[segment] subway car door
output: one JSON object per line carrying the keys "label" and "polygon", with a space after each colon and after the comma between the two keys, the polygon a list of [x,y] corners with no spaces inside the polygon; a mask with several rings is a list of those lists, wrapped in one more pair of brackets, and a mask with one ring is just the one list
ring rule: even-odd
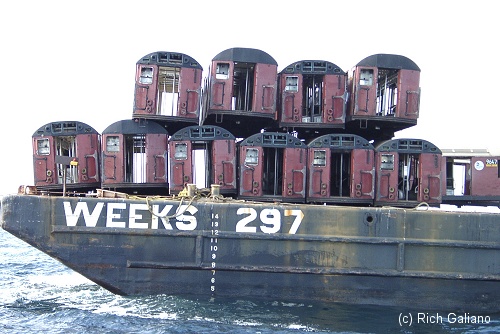
{"label": "subway car door", "polygon": [[356,67],[355,74],[356,81],[354,82],[355,88],[355,104],[353,114],[359,116],[376,116],[376,102],[378,69],[375,67]]}
{"label": "subway car door", "polygon": [[331,162],[331,158],[330,149],[324,148],[316,148],[309,151],[309,157],[311,160],[309,167],[310,168],[309,175],[309,197],[314,198],[330,197],[331,173],[330,174]]}
{"label": "subway car door", "polygon": [[306,163],[306,149],[288,147],[284,149],[283,162],[284,165],[283,170],[284,171],[283,180],[282,196],[285,198],[292,198],[305,199]]}
{"label": "subway car door", "polygon": [[48,136],[49,137],[34,138],[33,143],[33,147],[34,153],[33,157],[34,169],[34,178],[35,186],[49,184],[53,183],[54,178],[55,164],[54,137]]}
{"label": "subway car door", "polygon": [[156,101],[158,73],[158,65],[138,65],[136,74],[136,78],[134,102],[134,114],[156,114]]}
{"label": "subway car door", "polygon": [[124,136],[121,134],[109,134],[103,136],[103,145],[105,146],[103,149],[103,183],[119,183],[125,181],[124,172],[124,166],[125,162],[124,157]]}
{"label": "subway car door", "polygon": [[351,195],[352,198],[369,199],[374,199],[374,189],[375,185],[374,174],[374,154],[373,150],[365,149],[354,149],[351,153],[351,157],[352,161],[351,166],[352,170]]}
{"label": "subway car door", "polygon": [[396,116],[397,117],[413,119],[417,119],[419,113],[420,93],[419,83],[420,77],[420,72],[416,71],[408,70],[400,70],[398,80],[399,80],[398,85],[398,106]]}
{"label": "subway car door", "polygon": [[191,141],[174,141],[170,143],[170,158],[171,164],[170,168],[171,172],[170,183],[170,190],[175,191],[179,191],[183,190],[185,185],[193,182],[192,149],[192,145]]}
{"label": "subway car door", "polygon": [[377,201],[388,202],[396,202],[398,199],[398,174],[399,156],[397,152],[377,152],[377,163],[376,167],[378,172],[377,180],[376,199]]}
{"label": "subway car door", "polygon": [[201,76],[196,69],[183,67],[180,71],[180,79],[179,90],[180,94],[178,104],[178,111],[180,116],[184,117],[193,118],[197,118],[199,113],[199,101],[200,84]]}
{"label": "subway car door", "polygon": [[442,163],[441,155],[430,153],[422,153],[420,155],[419,172],[420,176],[418,194],[418,201],[430,203],[440,203],[442,199],[441,184],[441,161]]}
{"label": "subway car door", "polygon": [[252,106],[253,111],[265,114],[275,114],[276,87],[277,77],[277,67],[274,65],[258,63],[255,65],[254,80],[254,93]]}
{"label": "subway car door", "polygon": [[213,179],[213,182],[220,185],[222,190],[232,190],[236,189],[236,166],[235,162],[236,158],[235,140],[214,140],[212,144]]}
{"label": "subway car door", "polygon": [[95,134],[78,134],[76,140],[78,146],[77,155],[79,176],[79,181],[84,183],[89,182],[99,182],[99,160],[98,156],[99,152],[98,136]]}
{"label": "subway car door", "polygon": [[281,122],[289,123],[290,122],[301,122],[302,107],[302,103],[303,97],[301,93],[303,80],[302,79],[302,75],[298,74],[296,75],[291,75],[285,76],[282,82],[283,87],[282,98]]}
{"label": "subway car door", "polygon": [[166,135],[160,134],[146,134],[146,147],[145,151],[146,155],[146,182],[151,183],[160,183],[167,182],[166,169],[166,161],[167,139]]}
{"label": "subway car door", "polygon": [[262,184],[263,178],[263,148],[260,146],[256,147],[248,146],[243,146],[240,152],[240,188],[239,192],[241,196],[262,196],[263,194]]}
{"label": "subway car door", "polygon": [[324,75],[324,90],[323,94],[324,98],[323,119],[323,123],[328,124],[344,124],[345,120],[345,102],[344,98],[345,88],[345,76],[339,75]]}
{"label": "subway car door", "polygon": [[215,62],[213,70],[210,92],[210,109],[223,110],[231,110],[233,109],[231,104],[232,100],[234,63],[230,61],[223,62]]}

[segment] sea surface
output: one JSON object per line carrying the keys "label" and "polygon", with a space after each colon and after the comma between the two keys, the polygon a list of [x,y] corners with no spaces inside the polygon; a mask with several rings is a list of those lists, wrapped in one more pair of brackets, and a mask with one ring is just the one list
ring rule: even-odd
{"label": "sea surface", "polygon": [[[167,295],[138,297],[117,296],[96,285],[48,256],[0,229],[0,333],[7,333],[294,333],[496,333],[500,332],[500,314],[480,315],[488,319],[487,324],[449,323],[447,312],[421,312],[426,320],[422,323],[416,323],[419,311],[384,307],[310,303],[289,303],[281,301],[263,301],[236,299],[230,300],[189,299]],[[411,316],[414,322],[408,321]]]}

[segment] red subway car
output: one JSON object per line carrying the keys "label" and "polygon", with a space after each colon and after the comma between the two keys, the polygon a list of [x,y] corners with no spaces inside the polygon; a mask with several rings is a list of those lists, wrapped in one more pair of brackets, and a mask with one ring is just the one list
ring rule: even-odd
{"label": "red subway car", "polygon": [[148,119],[152,119],[163,125],[168,125],[168,130],[171,134],[183,127],[199,123],[201,104],[202,68],[194,58],[182,53],[161,51],[148,54],[141,58],[136,64],[136,72],[133,117]]}
{"label": "red subway car", "polygon": [[239,175],[240,179],[239,198],[252,200],[298,202],[305,202],[306,182],[307,147],[304,142],[288,133],[264,132],[250,136],[239,143]]}
{"label": "red subway car", "polygon": [[292,129],[298,132],[301,138],[305,138],[312,134],[317,136],[318,131],[324,132],[329,131],[333,128],[344,128],[345,124],[347,91],[346,92],[347,74],[340,67],[328,61],[316,60],[302,60],[286,66],[278,75],[279,93],[278,99],[279,123],[280,128]]}
{"label": "red subway car", "polygon": [[242,138],[246,137],[261,129],[272,127],[276,125],[277,116],[276,109],[277,63],[273,57],[261,50],[248,48],[232,48],[221,52],[213,58],[208,80],[205,84],[204,109],[202,120],[202,125],[216,125],[229,130],[236,136]]}
{"label": "red subway car", "polygon": [[236,194],[236,156],[237,158],[235,137],[232,133],[218,126],[190,126],[180,130],[171,136],[169,143],[170,153],[170,193],[175,194],[184,189],[187,184],[196,184],[197,188],[208,188],[214,184],[218,185],[221,194]]}
{"label": "red subway car", "polygon": [[375,54],[362,60],[350,71],[348,88],[350,96],[350,100],[346,122],[346,128],[356,133],[363,132],[363,137],[368,139],[383,140],[391,139],[397,131],[416,125],[419,113],[420,93],[420,68],[410,59],[404,56],[389,54]]}
{"label": "red subway car", "polygon": [[387,205],[408,207],[415,206],[422,202],[426,202],[430,205],[439,205],[442,200],[442,153],[440,149],[433,144],[427,141],[419,139],[394,139],[383,142],[375,148],[376,188],[376,192],[375,205]]}
{"label": "red subway car", "polygon": [[117,121],[109,126],[102,132],[102,188],[138,194],[153,194],[168,195],[167,152],[168,133],[164,127],[154,121],[141,119]]}
{"label": "red subway car", "polygon": [[41,190],[63,191],[65,188],[74,192],[85,191],[92,191],[100,187],[100,134],[90,126],[84,123],[76,121],[61,121],[46,124],[38,129],[32,136],[34,173],[34,184]]}
{"label": "red subway car", "polygon": [[500,155],[493,153],[488,150],[468,149],[448,149],[443,151],[443,159],[446,166],[446,185],[443,191],[443,203],[460,206],[465,205],[489,205],[500,206],[500,171],[498,163],[500,159]]}
{"label": "red subway car", "polygon": [[308,144],[308,187],[307,202],[312,203],[364,204],[369,205],[374,203],[375,173],[374,148],[366,139],[359,136],[350,134],[327,134],[317,138]]}

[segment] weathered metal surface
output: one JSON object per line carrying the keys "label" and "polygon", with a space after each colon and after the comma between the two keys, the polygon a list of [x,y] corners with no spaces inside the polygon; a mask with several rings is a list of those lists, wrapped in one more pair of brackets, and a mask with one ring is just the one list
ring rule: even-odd
{"label": "weathered metal surface", "polygon": [[364,304],[372,304],[454,310],[492,312],[500,312],[500,216],[496,214],[429,211],[395,208],[364,208],[293,204],[259,203],[205,199],[192,202],[156,199],[80,198],[15,195],[2,198],[2,228],[53,257],[112,292],[125,295],[157,294],[256,297],[284,300],[316,300]]}

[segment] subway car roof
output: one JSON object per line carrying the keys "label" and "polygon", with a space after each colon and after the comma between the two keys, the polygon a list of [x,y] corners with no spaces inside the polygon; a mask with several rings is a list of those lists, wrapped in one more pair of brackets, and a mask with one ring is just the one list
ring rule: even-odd
{"label": "subway car roof", "polygon": [[320,60],[302,60],[293,63],[284,68],[280,73],[301,74],[346,74],[340,67],[335,64],[328,61]]}
{"label": "subway car roof", "polygon": [[82,122],[74,121],[58,121],[54,122],[48,123],[41,127],[36,131],[34,132],[33,137],[46,136],[68,136],[80,134],[99,134],[94,128],[87,124]]}
{"label": "subway car roof", "polygon": [[354,134],[327,134],[316,138],[309,143],[308,146],[310,148],[321,148],[344,149],[374,149],[373,145],[369,141],[362,137]]}
{"label": "subway car roof", "polygon": [[430,142],[425,140],[419,139],[396,139],[388,140],[379,144],[375,149],[378,152],[389,152],[396,151],[402,153],[442,153],[440,149],[436,146]]}
{"label": "subway car roof", "polygon": [[411,70],[420,71],[420,68],[410,59],[404,56],[391,54],[375,54],[365,58],[358,63],[357,66],[362,66],[383,68],[392,69],[404,69]]}
{"label": "subway car roof", "polygon": [[185,54],[176,52],[161,51],[157,51],[146,55],[137,61],[137,64],[148,64],[164,66],[183,67],[197,68],[202,70],[202,66],[193,58]]}
{"label": "subway car roof", "polygon": [[195,126],[189,126],[179,130],[171,136],[170,140],[173,141],[189,140],[200,141],[216,140],[223,139],[230,139],[235,140],[235,136],[231,133],[225,129],[217,126],[207,125],[199,126],[193,125]]}
{"label": "subway car roof", "polygon": [[248,137],[239,143],[240,146],[247,146],[270,147],[292,147],[307,148],[306,144],[296,137],[292,135],[287,133],[271,132],[264,132],[252,135]]}
{"label": "subway car roof", "polygon": [[216,55],[212,60],[233,61],[237,62],[258,63],[269,64],[274,65],[278,65],[275,59],[267,53],[263,51],[257,49],[249,48],[243,48],[237,47],[225,50]]}
{"label": "subway car roof", "polygon": [[487,157],[500,156],[500,150],[498,149],[494,150],[486,149],[441,149],[443,156],[450,157]]}
{"label": "subway car roof", "polygon": [[104,130],[102,134],[164,134],[168,134],[167,130],[159,124],[153,121],[146,120],[142,119],[129,119],[125,120],[118,121],[110,125]]}

